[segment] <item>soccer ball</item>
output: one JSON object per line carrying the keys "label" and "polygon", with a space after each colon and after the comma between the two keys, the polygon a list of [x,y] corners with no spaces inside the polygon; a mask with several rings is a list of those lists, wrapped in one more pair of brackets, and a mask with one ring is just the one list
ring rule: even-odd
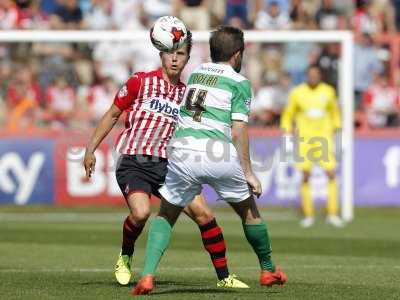
{"label": "soccer ball", "polygon": [[179,19],[173,16],[164,16],[157,19],[150,31],[150,36],[152,44],[159,50],[163,52],[168,52],[173,51],[180,48],[184,43],[188,35],[186,25]]}

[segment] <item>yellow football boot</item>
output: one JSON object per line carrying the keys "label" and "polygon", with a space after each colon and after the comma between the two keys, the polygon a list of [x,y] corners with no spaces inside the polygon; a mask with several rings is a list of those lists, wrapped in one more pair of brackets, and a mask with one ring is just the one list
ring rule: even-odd
{"label": "yellow football boot", "polygon": [[131,268],[131,263],[132,257],[131,257],[127,255],[121,255],[121,253],[120,253],[115,267],[115,271],[114,273],[117,280],[119,284],[123,285],[127,285],[129,282],[132,275]]}
{"label": "yellow football boot", "polygon": [[249,288],[249,286],[243,282],[237,279],[237,276],[233,274],[232,274],[227,277],[217,282],[217,287],[222,288]]}

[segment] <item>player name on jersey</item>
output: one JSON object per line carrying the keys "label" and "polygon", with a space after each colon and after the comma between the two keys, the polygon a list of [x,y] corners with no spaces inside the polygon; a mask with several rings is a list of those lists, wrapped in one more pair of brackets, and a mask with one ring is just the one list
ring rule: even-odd
{"label": "player name on jersey", "polygon": [[252,96],[250,81],[238,73],[229,65],[225,64],[206,63],[199,66],[190,76],[188,81],[187,92],[185,99],[185,105],[181,107],[178,123],[178,127],[175,133],[171,146],[175,148],[183,148],[209,152],[217,154],[225,153],[225,149],[229,149],[230,154],[235,155],[236,151],[231,141],[231,129],[232,121],[248,121],[249,107]]}
{"label": "player name on jersey", "polygon": [[207,86],[213,87],[217,85],[219,76],[202,74],[196,73],[198,74],[193,74],[192,83],[193,84],[201,84]]}

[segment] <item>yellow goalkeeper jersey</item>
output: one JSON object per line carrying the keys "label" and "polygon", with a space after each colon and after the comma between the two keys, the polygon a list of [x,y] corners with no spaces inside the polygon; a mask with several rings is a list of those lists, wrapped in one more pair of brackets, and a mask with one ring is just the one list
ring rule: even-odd
{"label": "yellow goalkeeper jersey", "polygon": [[341,127],[341,120],[340,111],[337,102],[335,90],[332,86],[324,83],[319,83],[315,88],[311,88],[308,84],[304,83],[294,88],[290,93],[288,103],[281,117],[281,128],[286,132],[292,132],[295,128],[300,136],[323,136],[332,134],[334,130]]}

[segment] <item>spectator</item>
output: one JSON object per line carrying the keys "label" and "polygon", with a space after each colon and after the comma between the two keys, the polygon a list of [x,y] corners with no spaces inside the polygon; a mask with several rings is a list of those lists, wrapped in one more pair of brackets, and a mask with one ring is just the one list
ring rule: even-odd
{"label": "spectator", "polygon": [[112,8],[110,0],[92,0],[92,5],[89,11],[85,16],[84,21],[87,29],[96,30],[106,30],[112,28]]}
{"label": "spectator", "polygon": [[334,86],[336,90],[338,86],[339,60],[340,44],[330,43],[323,47],[321,52],[316,62],[320,68],[322,72],[322,80],[330,85]]}
{"label": "spectator", "polygon": [[346,23],[350,20],[352,15],[353,15],[355,6],[355,1],[343,0],[334,0],[334,6],[336,10],[340,12],[341,15],[345,16],[346,20]]}
{"label": "spectator", "polygon": [[281,13],[285,15],[289,15],[290,10],[291,0],[256,0],[255,4],[256,14],[268,7],[271,3],[272,2],[273,2],[277,3],[280,9]]}
{"label": "spectator", "polygon": [[95,65],[95,72],[98,78],[110,77],[119,84],[123,83],[132,71],[139,69],[146,70],[159,67],[159,64],[157,59],[158,55],[158,51],[150,44],[150,41],[139,43],[127,43],[123,41],[118,42],[112,41],[107,41],[96,44],[93,53],[93,57]]}
{"label": "spectator", "polygon": [[374,34],[378,32],[382,31],[381,25],[379,21],[373,13],[372,10],[371,1],[367,0],[360,0],[355,13],[352,18],[352,23],[354,31],[358,35],[365,33],[370,34]]}
{"label": "spectator", "polygon": [[389,85],[387,77],[383,74],[379,74],[376,78],[374,83],[367,89],[363,95],[363,106],[366,112],[369,125],[374,128],[389,127],[398,126],[399,122],[400,102],[399,88]]}
{"label": "spectator", "polygon": [[5,124],[5,121],[7,113],[7,108],[4,100],[1,94],[0,95],[0,127],[3,128],[4,128]]}
{"label": "spectator", "polygon": [[48,29],[50,25],[48,16],[45,12],[41,10],[41,0],[32,0],[30,1],[25,1],[23,6],[21,8],[20,15],[19,28],[22,29],[31,29],[29,30],[42,29],[40,30]]}
{"label": "spectator", "polygon": [[144,41],[141,43],[131,43],[130,48],[131,56],[129,61],[131,70],[151,70],[160,67],[159,60],[157,59],[159,56],[159,51],[152,46],[150,41]]}
{"label": "spectator", "polygon": [[279,116],[281,114],[288,101],[289,91],[291,90],[292,86],[292,81],[290,76],[288,73],[284,73],[280,76],[278,84],[276,88],[275,103],[275,107],[277,108],[277,112],[279,112]]}
{"label": "spectator", "polygon": [[344,29],[345,27],[345,20],[344,18],[334,6],[334,0],[322,0],[322,5],[319,9],[316,14],[316,21],[318,28],[318,29],[325,30],[333,30]]}
{"label": "spectator", "polygon": [[33,44],[31,54],[40,61],[41,67],[39,71],[39,83],[43,90],[46,90],[49,85],[51,85],[54,79],[62,74],[66,77],[69,82],[75,81],[76,76],[74,71],[73,64],[70,63],[74,61],[76,53],[73,48],[72,44],[68,43],[50,43],[37,43]]}
{"label": "spectator", "polygon": [[396,27],[397,31],[400,31],[400,0],[392,0],[394,10],[395,14],[395,19]]}
{"label": "spectator", "polygon": [[50,20],[51,28],[59,30],[63,29],[66,30],[71,30],[82,29],[83,25],[83,15],[81,9],[80,9],[78,0],[59,0],[59,4],[54,12],[51,16]]}
{"label": "spectator", "polygon": [[49,15],[53,13],[56,9],[58,5],[55,0],[42,0],[41,3],[41,9],[45,14]]}
{"label": "spectator", "polygon": [[32,79],[32,75],[29,69],[20,67],[15,70],[15,76],[12,81],[11,81],[7,91],[7,106],[8,110],[7,117],[7,129],[14,130],[22,129],[31,127],[35,122],[37,118],[37,112],[40,95],[40,90],[38,84],[34,83]]}
{"label": "spectator", "polygon": [[310,63],[315,61],[317,53],[315,45],[311,43],[303,43],[289,42],[284,45],[284,71],[288,72],[292,79],[294,85],[298,85],[305,80],[305,76],[306,70]]}
{"label": "spectator", "polygon": [[20,102],[23,97],[29,98],[30,99],[38,104],[40,97],[40,88],[38,84],[33,80],[31,70],[22,66],[17,66],[13,71],[14,77],[11,81],[8,87],[7,92],[7,101],[8,107],[13,108],[17,106]]}
{"label": "spectator", "polygon": [[12,0],[1,0],[0,3],[0,29],[3,30],[17,29],[18,26],[19,12],[18,8]]}
{"label": "spectator", "polygon": [[147,21],[144,16],[143,5],[144,0],[112,0],[112,20],[113,28],[119,30],[141,30],[145,29],[145,25],[144,25]]}
{"label": "spectator", "polygon": [[110,77],[106,77],[97,84],[90,88],[87,99],[88,117],[89,122],[93,125],[97,124],[100,119],[111,105],[113,99],[115,94],[118,89],[118,86],[114,80]]}
{"label": "spectator", "polygon": [[283,110],[287,103],[289,90],[290,90],[291,84],[290,76],[287,74],[283,74],[277,83],[267,84],[258,91],[252,103],[251,112],[252,110],[252,121],[254,125],[267,126],[278,126],[280,116]]}
{"label": "spectator", "polygon": [[105,41],[106,42],[101,42],[95,45],[93,52],[93,56],[95,67],[95,72],[97,77],[101,79],[106,77],[110,77],[114,80],[119,84],[123,82],[129,75],[131,70],[134,63],[133,57],[133,50],[130,44],[125,42]]}
{"label": "spectator", "polygon": [[309,19],[310,21],[314,22],[316,14],[318,10],[321,6],[321,0],[301,0],[301,5],[303,10]]}
{"label": "spectator", "polygon": [[381,28],[386,32],[395,32],[396,30],[395,19],[395,8],[391,0],[374,0],[371,4],[371,9],[373,13],[379,21],[381,24]]}
{"label": "spectator", "polygon": [[68,127],[74,116],[74,112],[76,111],[76,97],[74,89],[68,85],[66,78],[62,76],[60,76],[55,79],[53,84],[47,89],[46,94],[46,109],[44,117],[45,121],[49,122],[52,127],[57,128],[64,127]]}
{"label": "spectator", "polygon": [[209,0],[174,0],[174,10],[175,14],[180,16],[180,17],[188,26],[192,30],[208,30],[210,26]]}
{"label": "spectator", "polygon": [[210,24],[211,28],[217,27],[218,26],[224,23],[225,16],[226,10],[226,0],[212,0],[214,1],[210,1],[209,12],[210,10]]}
{"label": "spectator", "polygon": [[246,47],[245,55],[246,55],[243,67],[242,69],[245,71],[246,76],[251,79],[251,81],[255,89],[259,89],[263,82],[278,82],[279,77],[283,70],[283,44],[273,43],[265,43],[261,44],[253,43]]}
{"label": "spectator", "polygon": [[290,21],[289,17],[282,12],[277,1],[270,1],[266,10],[263,10],[258,13],[257,18],[255,24],[255,29],[274,30],[281,30],[290,28]]}
{"label": "spectator", "polygon": [[173,14],[172,13],[172,0],[145,0],[143,4],[144,13],[145,12],[149,19],[149,23],[152,24],[156,21],[155,20],[162,16],[169,15]]}
{"label": "spectator", "polygon": [[13,63],[11,59],[8,56],[7,48],[5,47],[0,47],[0,97],[5,101],[10,79],[13,72],[12,67]]}
{"label": "spectator", "polygon": [[226,24],[234,26],[241,28],[245,28],[249,27],[248,10],[247,6],[249,1],[245,0],[227,0],[226,7],[225,24]]}
{"label": "spectator", "polygon": [[367,34],[363,34],[357,37],[357,41],[354,47],[354,76],[355,94],[356,108],[360,108],[362,94],[366,91],[371,84],[376,74],[382,72],[383,67],[378,57],[377,52],[373,43],[371,36]]}
{"label": "spectator", "polygon": [[314,20],[312,19],[304,8],[304,3],[300,0],[292,0],[291,3],[290,11],[289,16],[291,20],[293,30],[294,29],[307,29],[307,27],[311,27],[310,22]]}

